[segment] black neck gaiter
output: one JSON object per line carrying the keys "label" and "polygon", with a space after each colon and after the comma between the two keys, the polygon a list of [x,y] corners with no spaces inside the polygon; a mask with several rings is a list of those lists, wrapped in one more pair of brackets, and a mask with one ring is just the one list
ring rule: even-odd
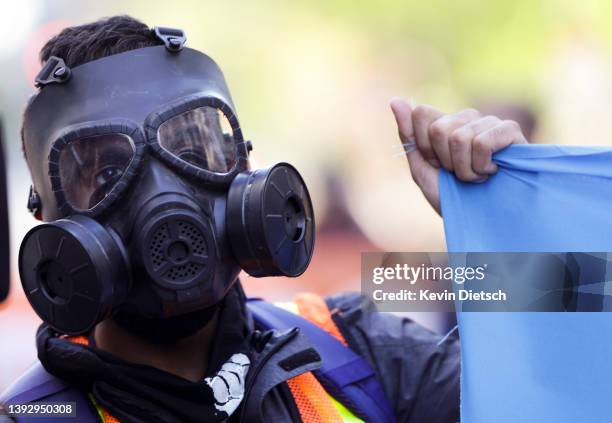
{"label": "black neck gaiter", "polygon": [[153,367],[131,363],[91,346],[79,345],[59,336],[46,324],[41,325],[37,334],[38,356],[46,371],[92,394],[99,405],[103,406],[108,412],[122,422],[208,422],[225,421],[239,406],[244,396],[244,384],[250,363],[249,330],[246,321],[246,304],[238,282],[225,298],[221,306],[217,330],[213,343],[205,377],[202,382],[192,382]]}

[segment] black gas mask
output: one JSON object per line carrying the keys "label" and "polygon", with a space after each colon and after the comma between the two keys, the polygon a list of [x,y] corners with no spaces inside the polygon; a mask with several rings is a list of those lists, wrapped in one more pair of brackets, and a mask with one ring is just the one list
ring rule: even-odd
{"label": "black gas mask", "polygon": [[60,333],[81,334],[109,316],[120,316],[122,320],[145,319],[162,322],[212,310],[221,302],[242,269],[254,276],[297,276],[304,272],[312,256],[314,240],[314,218],[308,191],[299,173],[289,164],[281,163],[265,169],[248,170],[249,141],[245,141],[222,72],[212,59],[200,52],[183,47],[185,39],[181,31],[156,28],[156,32],[166,45],[143,48],[106,57],[68,69],[60,58],[50,58],[37,78],[40,90],[27,107],[24,119],[25,152],[34,178],[29,207],[47,222],[32,229],[24,238],[19,253],[19,269],[25,293],[37,314]]}

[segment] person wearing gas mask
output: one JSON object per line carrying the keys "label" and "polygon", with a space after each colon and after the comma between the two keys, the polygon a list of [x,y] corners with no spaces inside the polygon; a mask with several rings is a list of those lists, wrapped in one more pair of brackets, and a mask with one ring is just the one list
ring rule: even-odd
{"label": "person wearing gas mask", "polygon": [[182,30],[156,27],[152,30],[134,18],[119,16],[64,30],[46,44],[41,53],[43,67],[36,80],[38,90],[25,109],[22,134],[24,151],[33,179],[28,208],[44,223],[31,230],[23,240],[19,257],[20,277],[29,302],[43,321],[36,338],[39,362],[0,397],[7,404],[61,402],[75,403],[78,421],[131,422],[287,421],[452,422],[458,421],[459,349],[456,338],[443,340],[408,319],[377,313],[369,301],[357,294],[338,295],[324,299],[311,295],[298,296],[293,312],[245,296],[237,276],[242,269],[253,276],[299,276],[308,266],[314,247],[314,218],[308,191],[296,168],[286,163],[252,171],[249,165],[250,142],[245,139],[222,72],[211,58],[186,46]]}

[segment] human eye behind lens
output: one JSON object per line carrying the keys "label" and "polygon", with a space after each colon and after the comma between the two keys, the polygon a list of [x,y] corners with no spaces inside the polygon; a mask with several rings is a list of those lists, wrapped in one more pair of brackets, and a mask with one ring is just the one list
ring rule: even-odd
{"label": "human eye behind lens", "polygon": [[112,190],[125,171],[131,159],[130,152],[115,145],[114,148],[105,148],[98,152],[98,156],[97,163],[91,175],[91,184],[93,191],[90,200],[90,206],[97,204],[100,201]]}
{"label": "human eye behind lens", "polygon": [[93,191],[89,199],[89,208],[93,207],[105,198],[113,188],[124,172],[124,167],[115,165],[108,165],[100,169],[94,176],[92,185]]}
{"label": "human eye behind lens", "polygon": [[99,171],[95,174],[94,181],[94,186],[97,188],[116,182],[117,179],[120,178],[123,173],[123,166],[112,165],[108,165],[104,167]]}
{"label": "human eye behind lens", "polygon": [[96,187],[101,187],[112,182],[114,184],[123,173],[130,161],[132,156],[131,152],[119,145],[110,145],[100,149],[97,156],[96,165],[93,173],[94,185]]}

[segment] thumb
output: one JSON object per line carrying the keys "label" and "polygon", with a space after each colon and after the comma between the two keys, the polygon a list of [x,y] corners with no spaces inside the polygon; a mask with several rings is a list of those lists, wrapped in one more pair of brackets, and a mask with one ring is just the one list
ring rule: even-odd
{"label": "thumb", "polygon": [[390,101],[390,106],[395,118],[398,128],[399,136],[405,150],[413,180],[417,183],[428,201],[435,210],[440,214],[440,206],[438,186],[438,176],[439,170],[426,161],[417,147],[412,122],[412,108],[410,104],[404,100],[399,98],[395,98]]}

